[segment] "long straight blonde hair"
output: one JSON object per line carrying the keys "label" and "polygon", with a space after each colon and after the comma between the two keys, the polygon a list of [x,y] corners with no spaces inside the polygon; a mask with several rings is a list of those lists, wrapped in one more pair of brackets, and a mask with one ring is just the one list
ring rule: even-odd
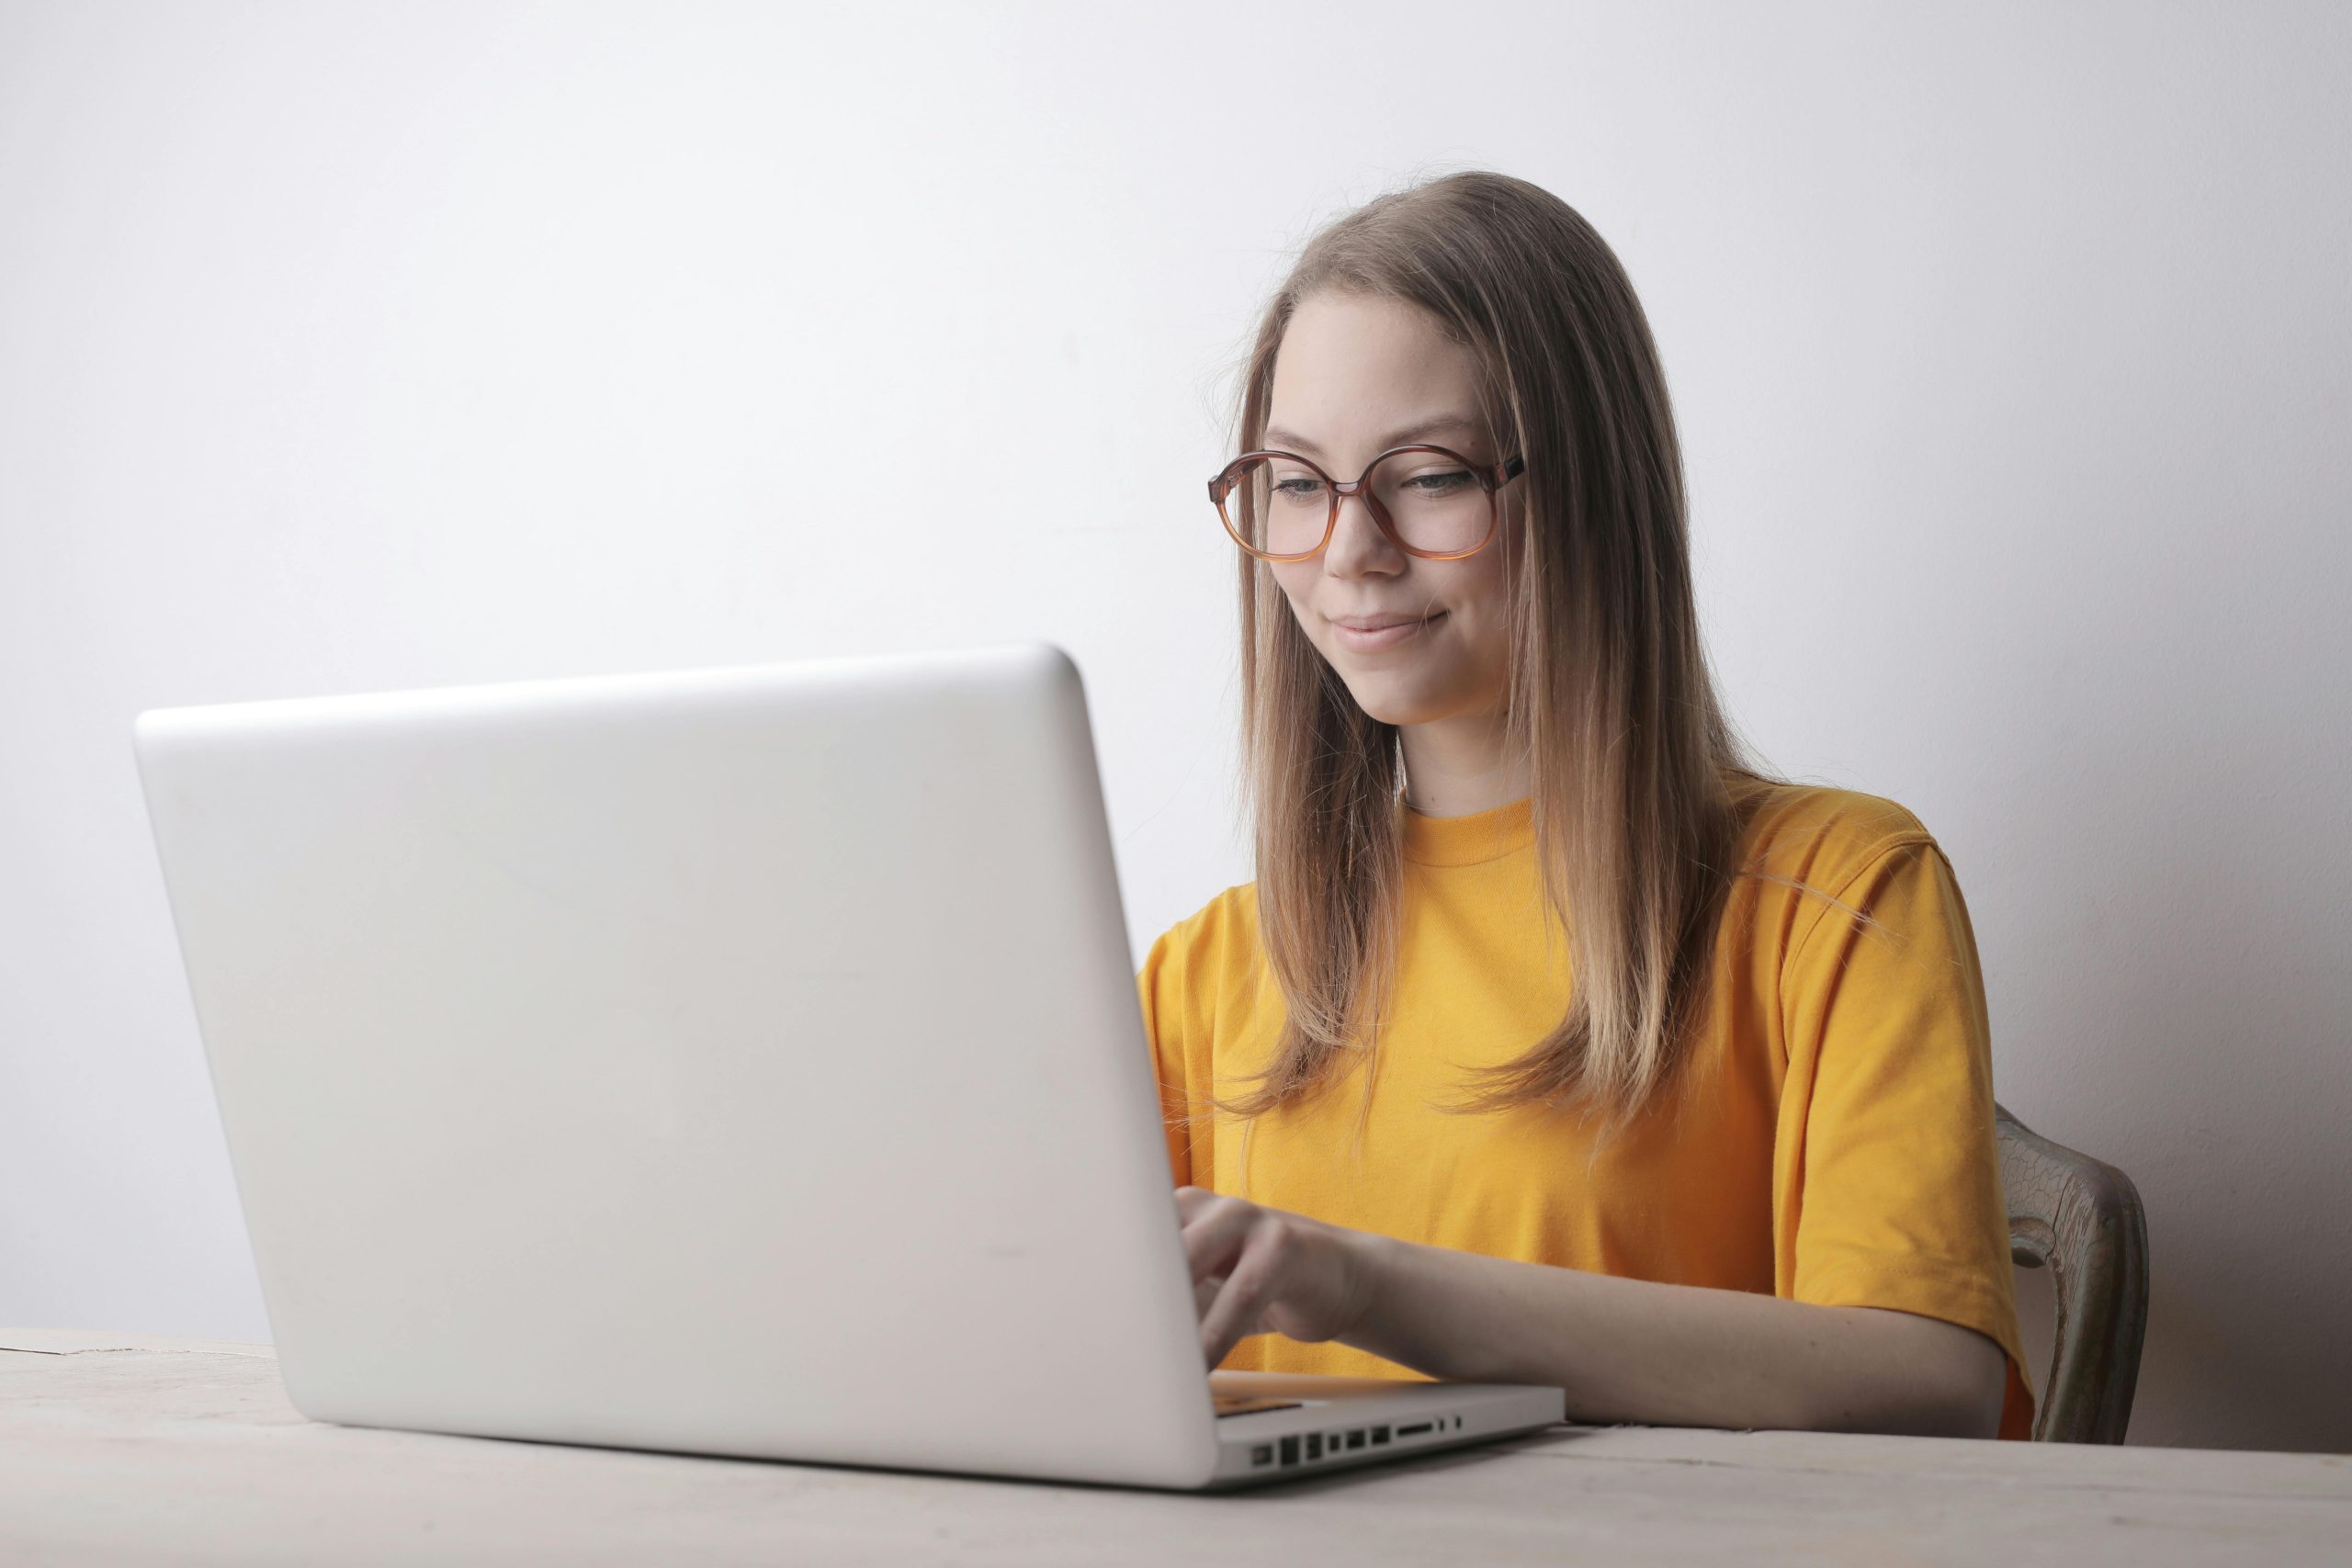
{"label": "long straight blonde hair", "polygon": [[[1375,198],[1316,233],[1263,312],[1235,412],[1237,452],[1261,446],[1277,352],[1296,306],[1320,290],[1392,299],[1418,307],[1476,355],[1498,457],[1520,453],[1527,465],[1505,516],[1518,564],[1509,577],[1513,645],[1504,704],[1507,754],[1527,763],[1544,902],[1566,931],[1574,986],[1565,1016],[1517,1057],[1487,1071],[1459,1111],[1577,1103],[1614,1132],[1646,1103],[1683,1060],[1707,997],[1717,926],[1736,869],[1729,864],[1757,784],[1787,783],[1763,772],[1725,719],[1702,646],[1690,564],[1681,456],[1659,358],[1644,312],[1619,260],[1578,212],[1540,186],[1494,172],[1442,175]],[[1289,1013],[1254,1090],[1215,1105],[1251,1118],[1317,1091],[1353,1052],[1373,1052],[1394,981],[1403,869],[1399,728],[1367,716],[1301,628],[1269,569],[1238,550],[1245,786],[1253,824],[1260,940]]]}

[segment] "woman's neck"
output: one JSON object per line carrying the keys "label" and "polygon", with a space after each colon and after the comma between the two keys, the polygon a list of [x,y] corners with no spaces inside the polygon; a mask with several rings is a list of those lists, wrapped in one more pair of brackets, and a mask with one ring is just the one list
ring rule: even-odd
{"label": "woman's neck", "polygon": [[1505,764],[1499,728],[1484,716],[1465,716],[1406,727],[1401,734],[1406,773],[1405,802],[1408,808],[1430,817],[1460,817],[1492,809],[1529,795],[1532,783],[1524,764]]}

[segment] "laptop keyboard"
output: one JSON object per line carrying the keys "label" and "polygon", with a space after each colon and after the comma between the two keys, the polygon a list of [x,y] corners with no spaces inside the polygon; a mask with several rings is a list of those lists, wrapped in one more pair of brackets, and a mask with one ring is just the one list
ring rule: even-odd
{"label": "laptop keyboard", "polygon": [[1212,1393],[1216,1416],[1223,1417],[1283,1409],[1301,1407],[1301,1402],[1273,1398]]}

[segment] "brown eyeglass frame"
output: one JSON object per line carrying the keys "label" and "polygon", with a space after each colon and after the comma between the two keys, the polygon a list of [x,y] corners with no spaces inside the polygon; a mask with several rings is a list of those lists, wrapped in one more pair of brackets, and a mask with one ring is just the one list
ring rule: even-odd
{"label": "brown eyeglass frame", "polygon": [[[1524,457],[1515,456],[1493,466],[1482,465],[1448,447],[1417,444],[1390,448],[1375,457],[1356,480],[1342,483],[1303,455],[1278,449],[1261,449],[1238,456],[1207,482],[1209,496],[1228,536],[1250,555],[1264,560],[1287,562],[1310,558],[1329,546],[1344,497],[1359,495],[1383,534],[1402,551],[1420,558],[1442,560],[1464,558],[1484,548],[1494,538],[1502,511],[1494,500],[1499,489],[1524,471]],[[1371,473],[1388,457],[1407,452],[1433,452],[1460,463],[1481,483],[1487,495],[1490,512],[1488,533],[1476,545],[1458,552],[1429,552],[1406,544],[1374,493],[1363,488]],[[1283,457],[1303,465],[1323,479],[1331,498],[1324,534],[1315,547],[1300,552],[1278,555],[1258,549],[1245,541],[1227,513],[1226,501],[1238,482],[1237,469],[1253,458]]]}

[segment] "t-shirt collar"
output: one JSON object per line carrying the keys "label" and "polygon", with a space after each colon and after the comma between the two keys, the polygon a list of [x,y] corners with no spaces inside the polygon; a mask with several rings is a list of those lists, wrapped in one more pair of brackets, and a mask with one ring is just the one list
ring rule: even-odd
{"label": "t-shirt collar", "polygon": [[1418,863],[1445,866],[1467,865],[1498,859],[1532,845],[1534,839],[1531,795],[1487,810],[1462,816],[1440,817],[1425,815],[1408,807],[1399,795],[1398,809],[1402,822],[1404,858]]}

